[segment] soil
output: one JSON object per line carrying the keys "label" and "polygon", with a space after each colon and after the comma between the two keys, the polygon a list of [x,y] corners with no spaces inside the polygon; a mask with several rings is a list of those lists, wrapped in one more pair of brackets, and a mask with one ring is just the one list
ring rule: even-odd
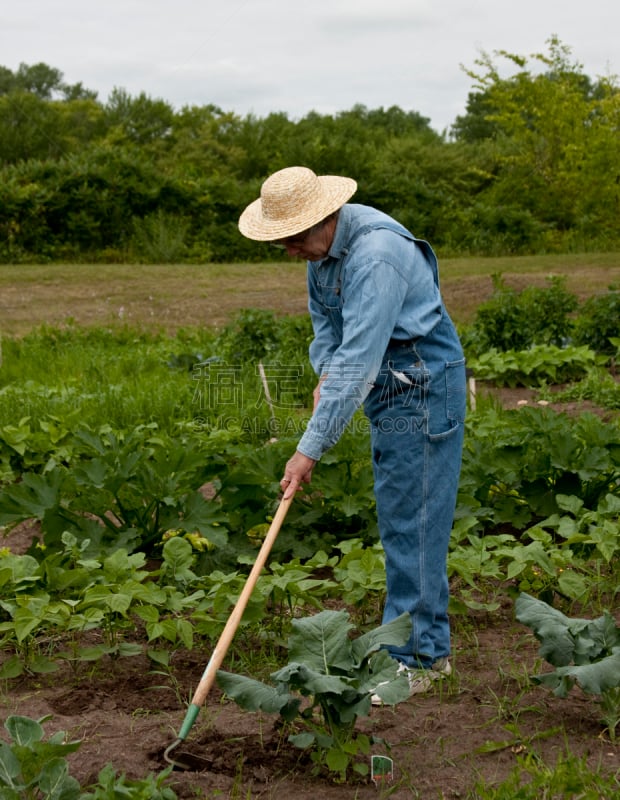
{"label": "soil", "polygon": [[[309,757],[289,744],[276,717],[242,711],[214,687],[187,739],[174,753],[188,753],[204,763],[189,770],[174,770],[166,781],[180,798],[277,798],[303,800],[382,797],[436,799],[475,797],[476,782],[499,783],[507,777],[525,755],[534,754],[551,767],[566,753],[585,759],[591,769],[620,776],[620,746],[605,735],[596,702],[575,688],[566,699],[555,698],[549,690],[531,684],[526,677],[539,668],[538,645],[531,633],[514,619],[513,603],[507,587],[500,587],[501,608],[492,614],[481,612],[453,618],[453,675],[430,694],[418,695],[395,708],[378,708],[358,723],[360,729],[383,739],[387,744],[373,746],[373,753],[391,755],[395,766],[393,782],[377,787],[367,778],[355,778],[340,786],[326,773],[315,775]],[[67,731],[70,738],[83,741],[79,750],[69,756],[70,772],[85,787],[96,782],[99,770],[108,763],[135,780],[167,767],[163,751],[175,740],[194,690],[211,653],[197,649],[174,654],[169,675],[164,675],[141,656],[82,665],[75,674],[66,667],[50,675],[30,675],[8,682],[0,706],[3,717],[16,713],[35,718],[51,715],[44,727],[48,735],[57,730]],[[23,553],[37,534],[36,524],[22,524],[1,544]],[[502,390],[501,401],[510,408],[537,399],[526,390]]]}

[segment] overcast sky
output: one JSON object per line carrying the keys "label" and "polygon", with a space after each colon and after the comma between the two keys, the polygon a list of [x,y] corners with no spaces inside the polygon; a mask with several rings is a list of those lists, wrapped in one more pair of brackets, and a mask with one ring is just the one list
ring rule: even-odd
{"label": "overcast sky", "polygon": [[68,84],[80,81],[104,102],[114,87],[167,100],[177,109],[186,104],[214,104],[227,111],[260,116],[282,110],[295,120],[310,111],[333,114],[361,103],[370,108],[396,106],[429,117],[432,127],[441,132],[463,112],[472,83],[460,66],[472,67],[482,51],[506,50],[521,55],[548,51],[547,40],[555,33],[591,78],[620,72],[620,0],[385,0],[105,0],[4,0],[0,13],[0,65],[16,70],[20,63],[34,64],[42,61],[61,70]]}

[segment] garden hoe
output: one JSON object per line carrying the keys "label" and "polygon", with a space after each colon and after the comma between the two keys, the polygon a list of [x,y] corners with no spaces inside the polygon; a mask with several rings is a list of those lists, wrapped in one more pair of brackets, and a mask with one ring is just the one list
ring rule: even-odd
{"label": "garden hoe", "polygon": [[180,769],[200,770],[209,765],[207,760],[187,753],[179,752],[172,756],[173,751],[185,740],[199,713],[200,709],[215,681],[217,671],[220,667],[236,632],[248,602],[279,531],[293,498],[281,500],[249,576],[214,649],[193,697],[176,740],[164,751],[164,757],[167,762]]}

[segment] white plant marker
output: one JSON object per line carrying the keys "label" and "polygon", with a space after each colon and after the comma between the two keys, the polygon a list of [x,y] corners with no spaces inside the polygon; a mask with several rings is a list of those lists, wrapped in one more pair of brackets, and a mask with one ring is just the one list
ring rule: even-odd
{"label": "white plant marker", "polygon": [[393,778],[393,761],[390,757],[378,755],[371,755],[371,779],[376,786],[386,783],[392,782]]}

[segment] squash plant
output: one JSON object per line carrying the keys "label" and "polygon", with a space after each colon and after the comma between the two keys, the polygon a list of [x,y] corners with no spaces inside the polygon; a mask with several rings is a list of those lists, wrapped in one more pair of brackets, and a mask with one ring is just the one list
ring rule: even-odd
{"label": "squash plant", "polygon": [[79,445],[82,456],[71,467],[55,463],[42,473],[25,472],[19,482],[0,489],[0,525],[9,527],[31,518],[40,520],[45,546],[52,549],[60,548],[62,534],[67,530],[81,540],[88,538],[91,544],[89,555],[95,558],[107,551],[123,547],[129,552],[140,550],[150,553],[159,546],[166,531],[181,528],[188,533],[197,533],[220,547],[227,541],[226,518],[217,504],[206,502],[199,489],[210,473],[198,441],[181,438],[160,437],[152,426],[143,426],[126,434],[103,429],[97,433],[84,429],[74,435],[76,454]]}
{"label": "squash plant", "polygon": [[[410,696],[407,678],[397,672],[397,663],[381,645],[405,645],[411,631],[410,615],[405,614],[354,639],[349,636],[353,626],[346,611],[325,610],[314,616],[293,620],[291,634],[288,641],[289,664],[270,675],[273,686],[244,676],[218,671],[217,684],[244,710],[279,713],[286,722],[300,721],[302,730],[290,735],[289,742],[303,749],[312,749],[311,757],[318,769],[322,764],[341,781],[345,780],[350,767],[359,774],[367,774],[368,768],[365,763],[355,763],[356,756],[369,753],[371,742],[367,735],[355,732],[356,718],[369,715],[371,707],[371,695],[375,688],[386,704],[396,704]],[[302,704],[302,698],[310,699]]]}
{"label": "squash plant", "polygon": [[539,386],[549,384],[559,384],[582,379],[590,370],[604,365],[607,357],[598,355],[586,345],[579,346],[567,345],[562,347],[550,344],[539,344],[524,350],[510,350],[502,352],[494,348],[481,352],[479,356],[468,359],[468,365],[479,380],[492,381],[498,386]]}
{"label": "squash plant", "polygon": [[609,611],[594,620],[570,618],[542,601],[522,592],[516,600],[516,616],[519,621],[530,627],[541,644],[538,654],[556,669],[552,672],[534,676],[535,681],[552,689],[557,697],[565,697],[574,685],[578,684],[585,692],[599,696],[604,721],[612,741],[616,739],[616,728],[620,720],[620,630]]}

